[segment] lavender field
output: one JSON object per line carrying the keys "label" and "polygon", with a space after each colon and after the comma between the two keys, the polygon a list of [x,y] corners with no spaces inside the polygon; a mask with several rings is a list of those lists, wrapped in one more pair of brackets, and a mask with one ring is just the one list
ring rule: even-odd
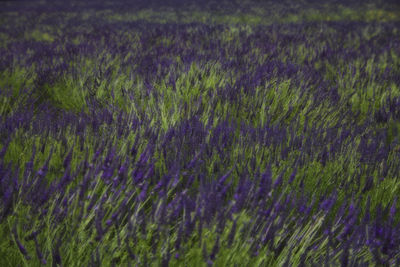
{"label": "lavender field", "polygon": [[37,266],[67,267],[94,266],[244,266],[400,266],[400,59],[400,5],[393,1],[226,1],[116,1],[0,1],[0,267]]}

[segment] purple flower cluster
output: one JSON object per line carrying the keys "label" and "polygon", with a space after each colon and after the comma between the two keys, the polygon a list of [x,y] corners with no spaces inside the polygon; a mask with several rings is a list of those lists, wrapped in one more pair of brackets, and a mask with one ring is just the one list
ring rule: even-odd
{"label": "purple flower cluster", "polygon": [[[59,25],[53,41],[27,40],[20,37],[31,28],[24,23],[0,27],[10,40],[0,48],[0,71],[6,81],[0,84],[0,95],[13,109],[0,109],[0,224],[5,227],[13,219],[9,238],[27,262],[38,260],[43,266],[51,262],[54,266],[71,264],[67,248],[83,236],[89,240],[87,264],[93,266],[134,262],[144,266],[157,260],[161,267],[180,263],[194,244],[199,248],[202,259],[209,266],[220,265],[227,250],[245,250],[250,259],[261,257],[283,259],[284,266],[316,264],[393,266],[400,263],[400,221],[397,201],[399,172],[400,84],[398,23],[335,22],[262,25],[234,31],[227,25],[156,23],[139,20],[133,22],[81,19],[77,21],[52,15],[46,16],[40,8],[32,10],[45,17],[38,25]],[[8,72],[18,72],[16,66],[33,71],[19,90],[21,103],[11,97],[16,83]],[[65,88],[81,92],[83,100],[79,105],[56,97]],[[60,4],[48,9],[51,15],[55,10],[72,11]],[[161,127],[160,113],[168,117],[168,129]],[[197,88],[182,94],[183,87]],[[162,107],[171,107],[167,116]],[[51,239],[51,249],[45,241]],[[25,222],[23,216],[34,220]]]}

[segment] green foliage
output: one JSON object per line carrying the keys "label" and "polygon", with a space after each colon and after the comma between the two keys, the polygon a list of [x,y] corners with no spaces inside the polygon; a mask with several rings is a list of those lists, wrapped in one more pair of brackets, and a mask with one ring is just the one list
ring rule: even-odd
{"label": "green foliage", "polygon": [[33,68],[25,68],[17,66],[12,69],[13,70],[7,69],[1,72],[0,73],[0,87],[1,91],[0,96],[0,115],[7,115],[15,111],[19,107],[27,104],[27,92],[32,89],[36,75]]}
{"label": "green foliage", "polygon": [[[32,101],[57,108],[57,112],[101,116],[101,110],[111,110],[112,123],[100,118],[96,129],[86,124],[82,134],[76,134],[73,129],[74,122],[48,132],[33,134],[32,128],[17,125],[1,140],[0,149],[4,147],[4,138],[11,138],[2,163],[9,164],[22,175],[35,147],[37,151],[32,170],[37,173],[52,152],[46,177],[47,184],[59,181],[65,172],[64,160],[68,152],[72,150],[70,169],[75,175],[62,196],[58,192],[39,210],[22,201],[21,192],[15,192],[12,212],[0,225],[0,260],[0,266],[40,266],[33,241],[23,241],[34,230],[41,229],[37,239],[50,267],[57,238],[64,239],[60,248],[63,266],[89,266],[92,256],[98,249],[103,266],[127,265],[130,258],[125,246],[130,247],[141,265],[146,256],[150,266],[160,266],[169,248],[174,247],[183,220],[181,214],[176,221],[159,229],[156,215],[149,216],[153,209],[159,210],[163,203],[152,190],[161,178],[171,171],[171,159],[176,161],[179,169],[177,184],[166,191],[167,201],[171,201],[178,195],[189,176],[201,173],[205,176],[203,182],[212,182],[230,169],[234,170],[227,180],[233,184],[227,192],[227,199],[231,200],[242,173],[250,180],[258,179],[270,164],[273,184],[281,173],[284,183],[272,192],[286,195],[293,192],[318,201],[336,190],[339,196],[331,211],[325,214],[317,210],[320,203],[314,203],[309,220],[297,227],[294,221],[286,220],[271,242],[274,246],[286,242],[279,254],[267,246],[260,248],[258,255],[251,256],[254,248],[249,231],[256,210],[243,211],[233,216],[238,226],[232,246],[226,246],[233,222],[228,219],[220,234],[217,230],[217,220],[204,227],[202,235],[195,231],[182,244],[179,257],[175,258],[176,249],[171,250],[171,266],[206,266],[202,248],[210,252],[219,236],[221,247],[214,260],[214,266],[282,266],[288,257],[293,265],[299,264],[300,258],[311,246],[319,245],[305,261],[324,256],[329,242],[321,233],[325,222],[333,221],[340,206],[351,198],[359,200],[362,208],[370,196],[372,209],[391,204],[400,191],[397,167],[399,163],[397,150],[400,124],[394,116],[375,124],[370,123],[363,133],[352,133],[346,138],[339,137],[345,130],[373,120],[377,112],[388,111],[388,103],[400,95],[400,88],[396,81],[380,79],[386,72],[396,76],[400,70],[399,54],[394,49],[368,56],[356,54],[350,59],[332,56],[341,48],[353,52],[363,46],[363,42],[377,42],[384,32],[383,25],[368,23],[355,35],[351,32],[341,40],[333,40],[324,36],[335,36],[336,30],[328,21],[352,21],[375,22],[398,21],[398,11],[363,7],[359,9],[341,6],[334,8],[328,5],[321,8],[305,8],[281,17],[269,15],[268,10],[254,6],[243,13],[142,9],[135,13],[107,11],[69,14],[87,20],[101,16],[104,23],[137,21],[142,23],[199,22],[222,26],[209,35],[193,38],[198,43],[215,40],[219,60],[228,62],[223,49],[236,49],[238,56],[227,55],[234,63],[243,62],[249,68],[235,72],[215,59],[207,61],[193,58],[189,65],[179,53],[186,50],[183,46],[166,56],[173,61],[166,71],[159,63],[150,75],[143,75],[141,63],[132,61],[145,53],[149,58],[157,47],[170,48],[178,42],[173,34],[156,36],[143,47],[141,33],[133,29],[114,35],[106,30],[101,38],[89,30],[69,35],[67,29],[38,28],[30,32],[20,31],[23,38],[51,46],[59,34],[65,34],[67,43],[80,51],[67,56],[68,72],[40,86],[36,86],[38,66],[26,67],[22,59],[0,73],[0,124]],[[103,205],[104,217],[99,221],[103,227],[121,205],[124,195],[113,198],[118,188],[100,178],[106,171],[104,161],[112,146],[116,152],[115,167],[110,175],[115,178],[123,162],[131,163],[126,191],[132,190],[133,194],[126,204],[132,215],[121,218],[121,225],[113,224],[99,242],[94,226],[101,197],[105,198]],[[271,29],[264,41],[273,51],[263,52],[263,44],[257,44],[257,25],[279,24],[296,26],[299,22],[318,22],[319,34],[301,30],[313,38],[301,42],[289,39],[294,35],[283,26],[281,34]],[[377,162],[361,161],[361,136],[370,131],[383,132],[384,141],[379,144],[390,150],[387,159]],[[186,144],[196,132],[188,132],[186,136],[173,136],[162,145],[164,134],[195,117],[207,126],[212,119],[204,138],[205,144],[197,143],[192,147]],[[148,196],[141,203],[135,198],[142,193],[144,183],[133,184],[133,165],[147,172],[147,164],[137,163],[150,141],[156,144],[148,160],[154,165],[154,174],[149,178]],[[81,203],[76,196],[85,174],[82,166],[87,163],[99,169],[90,173],[90,185]],[[150,218],[143,233],[136,228],[137,240],[129,239],[127,221],[138,226],[141,212]],[[257,66],[271,62],[275,64],[269,79],[258,78],[257,85],[251,84]],[[68,216],[56,224],[53,214],[63,200],[69,204]],[[12,233],[14,225],[32,260],[26,260],[18,248]],[[137,118],[138,128],[129,125],[122,134],[117,131],[121,123],[119,114],[127,115],[128,120]],[[138,49],[119,53],[107,51],[107,41],[115,45],[115,50],[133,42]],[[279,64],[305,67],[310,76],[303,75],[304,69],[278,74]],[[350,252],[367,261],[374,257],[366,246]],[[342,123],[342,127],[328,144],[323,143],[329,130]],[[187,194],[195,195],[202,185],[197,177]],[[335,148],[334,140],[340,143],[335,154],[329,152],[324,163],[320,158],[321,153]],[[87,42],[96,48],[85,54],[76,48]],[[185,166],[195,156],[199,156],[199,164],[191,169]],[[102,140],[106,144],[95,162],[91,162]],[[233,129],[217,132],[224,121]],[[190,26],[184,34],[196,34],[196,26]],[[328,94],[331,87],[337,88],[338,98]],[[95,208],[88,209],[91,197],[100,196],[93,204]],[[295,165],[298,171],[289,185],[290,175]],[[292,143],[300,136],[304,137],[296,149]],[[301,220],[294,210],[287,217]],[[128,156],[135,140],[135,156]],[[10,36],[0,33],[0,43]],[[371,178],[374,186],[364,191]],[[157,133],[156,141],[152,140],[151,130]],[[332,228],[339,231],[343,225],[337,224]],[[164,151],[166,145],[179,147]],[[282,223],[278,214],[274,223]],[[35,110],[35,121],[41,111]],[[31,89],[35,97],[27,97]],[[52,69],[52,60],[45,58]],[[284,141],[278,139],[286,133]],[[249,38],[245,45],[242,38]],[[204,151],[197,150],[203,144]],[[268,131],[261,132],[268,125]]]}

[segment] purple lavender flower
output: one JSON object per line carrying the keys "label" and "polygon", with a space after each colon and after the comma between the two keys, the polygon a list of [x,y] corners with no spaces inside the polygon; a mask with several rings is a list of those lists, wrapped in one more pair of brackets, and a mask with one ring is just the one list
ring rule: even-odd
{"label": "purple lavender flower", "polygon": [[73,151],[74,146],[73,145],[65,158],[63,162],[63,166],[65,170],[68,166],[70,166],[71,161],[72,157]]}
{"label": "purple lavender flower", "polygon": [[60,237],[57,241],[55,246],[52,251],[52,266],[54,267],[58,265],[61,265],[61,258],[60,254],[59,249],[61,245],[61,239]]}
{"label": "purple lavender flower", "polygon": [[36,237],[35,235],[34,239],[36,250],[37,255],[39,260],[40,260],[43,265],[46,265],[47,262],[39,248],[39,245]]}
{"label": "purple lavender flower", "polygon": [[147,191],[148,187],[148,183],[145,183],[145,184],[142,189],[141,192],[138,197],[138,200],[142,202],[143,201],[146,199]]}
{"label": "purple lavender flower", "polygon": [[218,182],[217,186],[220,187],[222,186],[225,181],[230,175],[232,172],[234,167],[231,169],[224,175],[218,180]]}
{"label": "purple lavender flower", "polygon": [[283,181],[283,174],[285,173],[285,169],[278,177],[274,182],[273,187],[275,189],[278,187],[282,185]]}
{"label": "purple lavender flower", "polygon": [[17,229],[16,227],[17,223],[15,221],[12,231],[12,233],[14,237],[14,239],[20,251],[27,260],[30,260],[31,258],[28,254],[28,253],[25,247],[23,246],[18,237]]}
{"label": "purple lavender flower", "polygon": [[390,215],[389,213],[390,219],[393,222],[396,212],[397,197],[395,197],[395,198],[392,205],[390,209]]}
{"label": "purple lavender flower", "polygon": [[288,182],[290,184],[293,182],[296,176],[297,171],[297,167],[296,166],[291,174],[289,179]]}
{"label": "purple lavender flower", "polygon": [[340,260],[341,266],[344,267],[348,266],[349,258],[350,241],[345,241],[343,245],[343,248]]}
{"label": "purple lavender flower", "polygon": [[320,204],[320,208],[324,210],[325,212],[329,212],[332,207],[335,203],[337,198],[337,194],[336,191],[335,191],[332,196],[327,198]]}
{"label": "purple lavender flower", "polygon": [[177,238],[175,242],[175,249],[178,250],[180,249],[182,238],[183,240],[183,225],[181,224],[178,231]]}
{"label": "purple lavender flower", "polygon": [[362,191],[362,193],[365,193],[370,190],[374,187],[374,180],[373,176],[369,175],[366,180],[364,187]]}

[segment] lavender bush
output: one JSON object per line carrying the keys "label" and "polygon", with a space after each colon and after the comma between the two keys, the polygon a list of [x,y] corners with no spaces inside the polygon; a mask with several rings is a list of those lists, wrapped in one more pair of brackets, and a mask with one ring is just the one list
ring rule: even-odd
{"label": "lavender bush", "polygon": [[400,265],[400,218],[398,199],[400,187],[400,7],[394,2],[304,2],[276,1],[204,2],[174,0],[168,3],[155,1],[37,2],[0,2],[0,266],[396,266]]}

